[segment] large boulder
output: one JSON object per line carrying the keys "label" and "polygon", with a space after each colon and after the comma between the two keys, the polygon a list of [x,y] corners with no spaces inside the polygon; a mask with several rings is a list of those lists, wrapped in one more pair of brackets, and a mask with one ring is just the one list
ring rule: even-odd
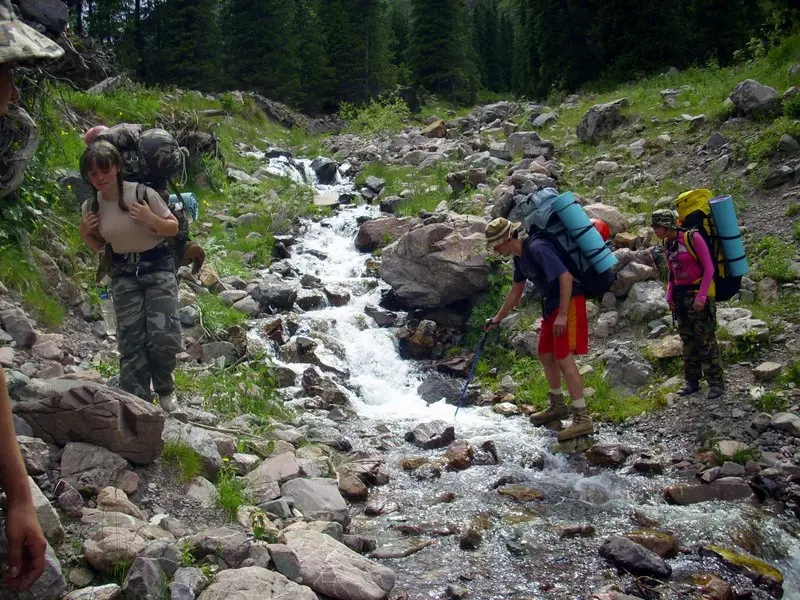
{"label": "large boulder", "polygon": [[251,566],[238,569],[230,569],[219,572],[214,578],[213,583],[200,594],[197,600],[267,600],[272,599],[317,600],[317,595],[308,587],[294,583],[281,574],[258,566]]}
{"label": "large boulder", "polygon": [[485,261],[485,220],[473,217],[464,217],[454,221],[423,226],[404,235],[398,241],[383,249],[380,277],[391,285],[400,304],[410,308],[440,308],[487,290],[489,268]]}
{"label": "large boulder", "polygon": [[615,128],[623,122],[622,108],[626,107],[630,104],[627,99],[622,98],[609,103],[592,106],[583,116],[576,129],[576,133],[580,141],[587,143],[597,143],[606,134]]}
{"label": "large boulder", "polygon": [[780,107],[781,98],[777,91],[773,88],[769,86],[763,85],[757,81],[750,79],[738,83],[729,96],[729,98],[736,110],[737,114],[744,116],[768,116],[777,113]]}
{"label": "large boulder", "polygon": [[387,598],[395,584],[396,576],[391,569],[363,557],[329,536],[313,530],[286,531],[286,542],[299,559],[301,581],[320,594],[339,600],[381,600]]}
{"label": "large boulder", "polygon": [[69,13],[66,3],[61,0],[20,0],[18,3],[23,16],[28,20],[38,23],[46,28],[48,32],[57,35],[65,30],[69,22]]}
{"label": "large boulder", "polygon": [[150,464],[159,456],[163,447],[162,437],[165,415],[161,409],[124,391],[87,381],[75,381],[75,386],[60,392],[56,390],[36,401],[18,403],[14,407],[14,413],[26,421],[32,428],[35,436],[49,443],[64,445],[70,442],[85,442],[103,447],[136,464]]}
{"label": "large boulder", "polygon": [[359,228],[355,241],[355,247],[360,251],[365,252],[369,252],[393,242],[409,230],[411,223],[411,219],[403,218],[388,217],[386,218],[372,219],[364,222]]}

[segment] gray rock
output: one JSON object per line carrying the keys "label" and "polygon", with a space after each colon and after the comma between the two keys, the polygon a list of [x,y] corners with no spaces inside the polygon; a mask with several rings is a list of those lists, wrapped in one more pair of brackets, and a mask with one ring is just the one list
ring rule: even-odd
{"label": "gray rock", "polygon": [[271,308],[290,310],[294,304],[298,291],[296,283],[272,279],[267,279],[263,281],[250,292],[251,296],[257,301],[264,310]]}
{"label": "gray rock", "polygon": [[317,176],[318,183],[326,185],[334,183],[338,170],[338,166],[336,162],[328,158],[318,156],[311,162],[310,166]]}
{"label": "gray rock", "polygon": [[739,83],[729,95],[729,99],[733,104],[737,112],[743,116],[756,116],[754,117],[767,116],[776,113],[780,107],[780,96],[774,88],[761,84],[757,81],[748,79]]}
{"label": "gray rock", "polygon": [[121,562],[132,562],[147,547],[147,542],[140,536],[126,529],[119,527],[105,527],[84,541],[83,549],[86,560],[95,570],[107,575],[112,575]]}
{"label": "gray rock", "polygon": [[[64,596],[62,600],[118,600],[122,595],[122,588],[118,585],[113,583],[100,586],[92,587],[85,587],[81,589],[77,589]],[[70,574],[71,579],[76,570],[75,568]]]}
{"label": "gray rock", "polygon": [[76,489],[93,495],[106,486],[115,485],[120,476],[128,467],[127,461],[118,455],[104,448],[79,442],[67,444],[61,457],[61,477]]}
{"label": "gray rock", "polygon": [[706,144],[706,147],[710,150],[718,150],[728,143],[728,141],[722,133],[718,132],[713,132]]}
{"label": "gray rock", "polygon": [[661,283],[654,281],[634,283],[630,290],[628,297],[623,304],[621,311],[621,316],[634,323],[643,323],[660,317],[666,314],[669,308],[665,299],[665,293]]}
{"label": "gray rock", "polygon": [[181,563],[181,555],[175,543],[167,540],[155,540],[149,543],[142,556],[147,558],[154,559],[158,562],[160,569],[170,577],[174,575],[178,569]]}
{"label": "gray rock", "polygon": [[405,434],[405,440],[414,444],[423,449],[432,449],[445,447],[455,439],[455,433],[454,426],[442,421],[437,420],[418,424],[412,429]]}
{"label": "gray rock", "polygon": [[67,7],[64,2],[57,0],[20,0],[19,5],[22,15],[27,19],[40,24],[46,28],[48,32],[57,35],[65,30],[69,22],[69,15]]}
{"label": "gray rock", "polygon": [[766,189],[778,187],[792,180],[795,172],[793,167],[789,165],[782,165],[771,171],[766,177],[762,185]]}
{"label": "gray rock", "polygon": [[187,586],[194,596],[198,595],[208,585],[209,581],[208,579],[201,570],[195,567],[182,567],[175,572],[173,578],[173,582]]}
{"label": "gray rock", "polygon": [[237,290],[225,290],[220,292],[218,296],[223,303],[228,306],[232,306],[238,301],[243,299],[248,296],[247,292],[243,290]]}
{"label": "gray rock", "polygon": [[261,309],[260,304],[256,300],[249,296],[247,296],[237,301],[232,305],[234,309],[238,310],[252,317],[257,316]]}
{"label": "gray rock", "polygon": [[796,139],[790,135],[784,134],[780,139],[777,147],[778,151],[785,154],[792,154],[797,153],[800,149],[800,142]]}
{"label": "gray rock", "polygon": [[584,114],[576,129],[576,133],[579,140],[585,143],[596,143],[600,141],[601,137],[620,125],[623,121],[622,108],[627,107],[630,103],[627,99],[622,98],[612,102],[593,106]]}
{"label": "gray rock", "polygon": [[122,587],[123,597],[127,600],[162,600],[164,590],[167,584],[167,579],[160,565],[158,560],[139,556],[134,560],[128,572]]}
{"label": "gray rock", "polygon": [[25,315],[21,310],[15,309],[10,309],[0,312],[0,322],[5,330],[20,347],[27,348],[33,346],[37,338],[36,333]]}
{"label": "gray rock", "polygon": [[193,327],[197,324],[199,312],[195,305],[190,305],[179,308],[178,314],[181,324],[185,327]]}
{"label": "gray rock", "polygon": [[635,575],[641,575],[657,577],[669,577],[672,572],[672,567],[655,553],[625,537],[614,536],[605,540],[599,550],[599,554],[616,565]]}
{"label": "gray rock", "polygon": [[771,418],[770,425],[774,428],[786,432],[795,437],[800,437],[800,416],[793,413],[785,412],[774,414]]}
{"label": "gray rock", "polygon": [[28,477],[28,482],[32,497],[38,521],[47,540],[52,543],[57,543],[63,540],[65,534],[58,514],[36,484],[32,478]]}
{"label": "gray rock", "polygon": [[201,558],[209,555],[218,556],[224,560],[227,565],[236,569],[249,554],[251,542],[245,533],[228,527],[220,527],[203,531],[187,538],[193,548],[192,552],[196,557]]}
{"label": "gray rock", "polygon": [[218,573],[209,587],[200,594],[197,600],[266,600],[271,598],[275,599],[298,600],[318,600],[317,596],[310,587],[303,586],[290,581],[279,573],[257,566],[244,567],[246,568],[224,570]]}
{"label": "gray rock", "polygon": [[22,435],[18,435],[17,439],[23,458],[27,473],[30,475],[40,475],[48,470],[50,459],[50,450],[46,443],[37,438]]}
{"label": "gray rock", "polygon": [[532,122],[533,127],[542,127],[550,123],[558,120],[558,114],[554,111],[544,113],[535,118]]}
{"label": "gray rock", "polygon": [[488,289],[488,267],[483,257],[485,253],[485,220],[463,215],[453,222],[426,225],[405,234],[394,243],[384,249],[380,269],[381,278],[391,285],[399,302],[409,307],[428,308],[443,307]]}
{"label": "gray rock", "polygon": [[346,503],[340,493],[336,479],[318,478],[310,478],[306,479],[293,479],[281,485],[281,495],[286,498],[292,498],[295,507],[306,517],[317,520],[334,521],[346,526],[350,520]]}
{"label": "gray rock", "polygon": [[266,546],[269,553],[270,558],[276,570],[290,580],[297,582],[301,581],[301,569],[299,559],[291,547],[285,544],[270,544]]}
{"label": "gray rock", "polygon": [[[23,596],[32,600],[59,600],[67,591],[67,584],[62,573],[60,564],[52,548],[48,544],[44,560],[44,573],[38,578]],[[8,565],[8,548],[6,532],[4,526],[0,530],[0,563]],[[7,590],[3,580],[0,580],[0,597],[11,600],[22,597],[17,593]]]}
{"label": "gray rock", "polygon": [[208,430],[188,424],[183,425],[171,419],[164,431],[164,440],[171,440],[188,444],[201,458],[205,474],[211,479],[215,479],[223,463],[222,459],[214,439]]}
{"label": "gray rock", "polygon": [[507,148],[512,154],[521,155],[526,158],[535,158],[541,156],[547,159],[552,158],[554,151],[554,146],[552,141],[544,140],[535,132],[515,132],[509,135],[507,141]]}
{"label": "gray rock", "polygon": [[297,554],[300,565],[300,575],[303,582],[319,593],[336,598],[351,600],[378,600],[386,598],[395,585],[396,575],[391,569],[363,557],[332,538],[316,531],[301,530],[286,532],[287,545]]}

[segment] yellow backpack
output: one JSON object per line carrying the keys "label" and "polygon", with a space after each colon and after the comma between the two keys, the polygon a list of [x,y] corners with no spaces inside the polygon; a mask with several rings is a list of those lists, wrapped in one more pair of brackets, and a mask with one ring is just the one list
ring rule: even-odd
{"label": "yellow backpack", "polygon": [[739,291],[741,283],[741,278],[730,275],[711,209],[710,202],[714,195],[709,189],[695,189],[680,193],[675,202],[675,207],[678,213],[680,228],[685,231],[685,245],[694,259],[699,262],[692,240],[691,232],[696,231],[701,234],[708,248],[715,265],[714,279],[709,289],[709,296],[714,297],[719,301],[725,301],[736,295]]}

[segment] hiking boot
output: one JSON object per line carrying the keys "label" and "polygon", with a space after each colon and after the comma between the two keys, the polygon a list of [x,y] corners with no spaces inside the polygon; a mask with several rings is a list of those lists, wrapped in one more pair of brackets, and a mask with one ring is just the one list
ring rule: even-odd
{"label": "hiking boot", "polygon": [[174,392],[164,395],[160,395],[158,399],[159,406],[167,413],[173,412],[177,407],[177,401],[176,396]]}
{"label": "hiking boot", "polygon": [[534,413],[530,417],[530,422],[535,425],[540,426],[553,421],[559,421],[568,416],[569,410],[564,402],[564,394],[555,394],[549,393],[548,398],[549,404],[548,409]]}
{"label": "hiking boot", "polygon": [[710,399],[715,399],[721,396],[726,392],[724,386],[718,385],[712,385],[709,390],[707,395],[707,399],[712,400]]}
{"label": "hiking boot", "polygon": [[585,408],[580,409],[572,408],[573,417],[571,425],[566,428],[558,434],[558,441],[562,442],[583,436],[594,434],[594,428],[592,420],[588,415]]}
{"label": "hiking boot", "polygon": [[696,393],[699,389],[699,381],[688,381],[677,393],[678,396],[687,396]]}

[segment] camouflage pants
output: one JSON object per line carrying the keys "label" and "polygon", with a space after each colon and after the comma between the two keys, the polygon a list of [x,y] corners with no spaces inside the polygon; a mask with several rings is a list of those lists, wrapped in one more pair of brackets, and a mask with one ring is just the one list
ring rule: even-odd
{"label": "camouflage pants", "polygon": [[120,386],[126,391],[148,401],[152,400],[151,381],[154,392],[161,395],[172,393],[174,384],[172,375],[176,365],[176,354],[182,348],[181,328],[178,316],[178,286],[172,258],[167,258],[154,263],[115,264],[110,288],[114,302],[120,357]]}
{"label": "camouflage pants", "polygon": [[695,293],[677,294],[675,298],[679,333],[683,344],[684,372],[686,381],[699,381],[704,374],[709,386],[723,385],[723,374],[719,348],[716,337],[716,313],[714,300],[709,297],[704,308],[700,313],[692,310]]}

